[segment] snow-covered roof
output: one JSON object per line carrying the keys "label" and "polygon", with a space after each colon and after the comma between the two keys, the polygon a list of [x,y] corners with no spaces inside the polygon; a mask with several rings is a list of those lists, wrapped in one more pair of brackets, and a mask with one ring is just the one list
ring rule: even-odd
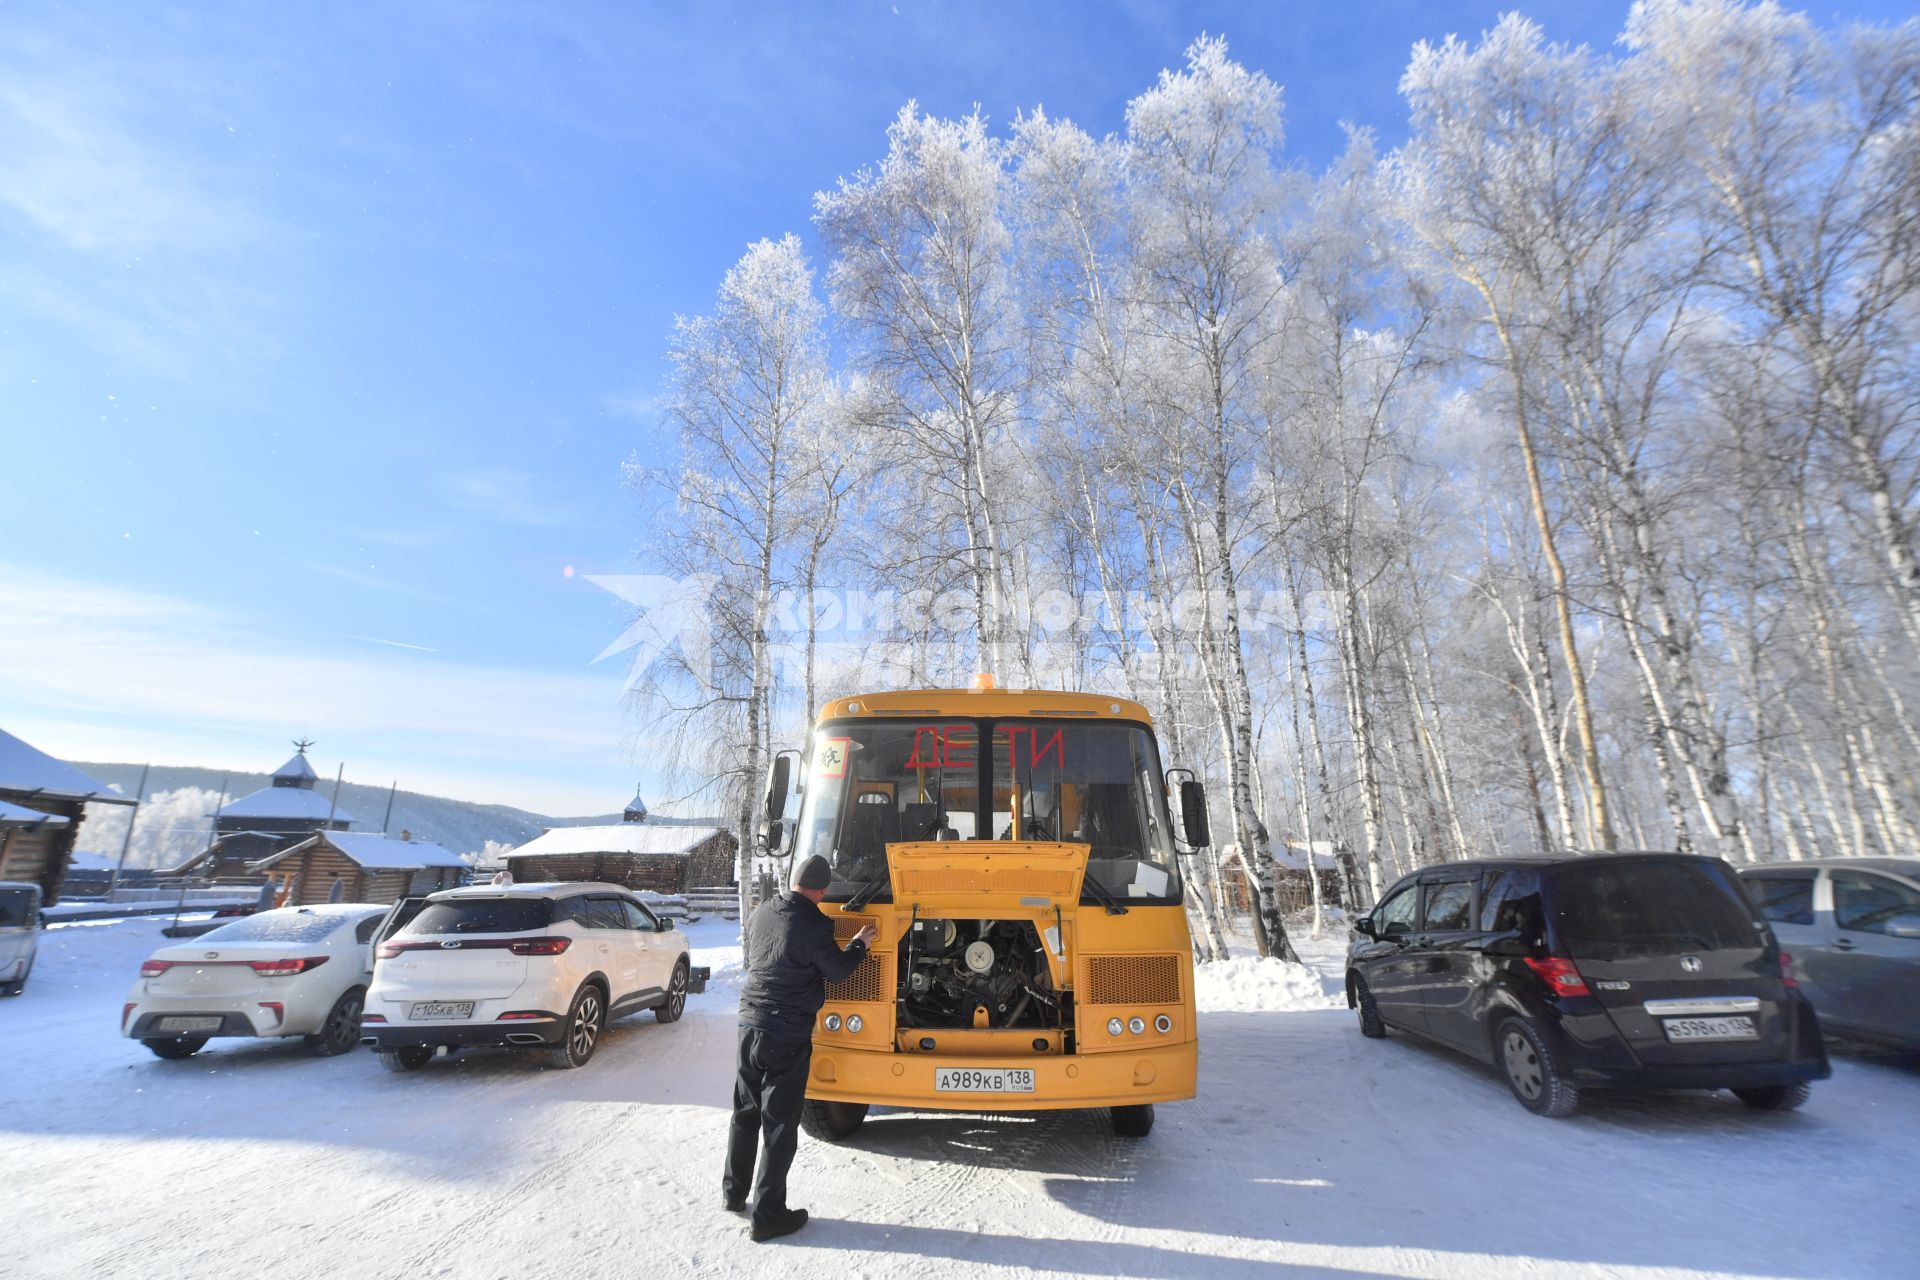
{"label": "snow-covered roof", "polygon": [[66,816],[52,815],[4,801],[0,801],[0,824],[13,825],[25,825],[39,823],[46,823],[50,825],[64,825],[70,821]]}
{"label": "snow-covered roof", "polygon": [[248,865],[251,870],[263,870],[305,851],[318,841],[325,840],[352,861],[367,870],[419,870],[438,867],[466,868],[470,864],[459,855],[433,842],[415,840],[409,841],[373,833],[335,832],[319,833],[275,855]]}
{"label": "snow-covered roof", "polygon": [[[1271,847],[1271,853],[1276,863],[1289,870],[1306,870],[1308,846],[1298,844],[1276,842]],[[1339,864],[1334,845],[1328,841],[1314,841],[1311,845],[1313,864],[1316,868],[1326,870],[1338,870]]]}
{"label": "snow-covered roof", "polygon": [[91,798],[110,803],[133,803],[130,799],[73,767],[44,753],[5,731],[0,729],[0,792],[39,792],[50,797],[70,799]]}
{"label": "snow-covered roof", "polygon": [[272,774],[275,779],[299,780],[310,786],[318,778],[304,752],[300,751]]}
{"label": "snow-covered roof", "polygon": [[351,823],[355,818],[343,809],[333,809],[328,795],[302,787],[282,786],[268,786],[228,804],[218,812],[222,818],[327,820],[331,808],[333,820]]}
{"label": "snow-covered roof", "polygon": [[720,833],[719,827],[657,826],[646,823],[623,823],[610,825],[552,828],[534,840],[509,852],[507,858],[525,855],[614,853],[667,856],[685,856],[698,846]]}
{"label": "snow-covered roof", "polygon": [[[1307,846],[1279,841],[1269,843],[1269,852],[1275,864],[1283,870],[1304,871],[1307,865]],[[1335,848],[1331,842],[1316,841],[1311,845],[1314,867],[1324,870],[1337,870],[1340,866]],[[1244,864],[1239,846],[1233,842],[1220,847],[1223,862]]]}

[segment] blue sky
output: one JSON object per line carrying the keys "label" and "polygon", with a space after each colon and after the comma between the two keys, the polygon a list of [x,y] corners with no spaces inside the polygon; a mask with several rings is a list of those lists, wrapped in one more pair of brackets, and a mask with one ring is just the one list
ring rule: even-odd
{"label": "blue sky", "polygon": [[[579,576],[649,568],[640,502],[620,482],[622,460],[671,457],[655,416],[672,316],[706,309],[721,275],[753,238],[809,229],[811,193],[881,155],[886,124],[909,97],[943,115],[980,105],[997,124],[1036,104],[1100,133],[1120,129],[1124,106],[1201,31],[1226,33],[1235,56],[1286,86],[1291,158],[1317,167],[1338,151],[1342,119],[1373,126],[1390,146],[1404,128],[1395,86],[1413,41],[1482,31],[1505,5],[1475,3],[954,4],[184,5],[0,3],[0,725],[59,755],[268,769],[305,733],[356,779],[559,812],[608,811],[649,778],[640,728],[620,704],[621,664],[590,662],[623,623],[620,603]],[[1625,3],[1533,6],[1554,37],[1605,44],[1618,32]],[[1845,17],[1906,16],[1892,5],[1848,9]]]}

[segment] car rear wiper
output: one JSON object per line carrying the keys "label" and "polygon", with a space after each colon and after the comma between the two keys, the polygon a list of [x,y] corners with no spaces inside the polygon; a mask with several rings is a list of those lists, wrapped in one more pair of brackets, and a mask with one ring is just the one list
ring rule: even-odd
{"label": "car rear wiper", "polygon": [[1128,910],[1111,891],[1094,876],[1090,873],[1083,876],[1083,890],[1092,895],[1100,905],[1104,906],[1107,914],[1117,916],[1127,914]]}

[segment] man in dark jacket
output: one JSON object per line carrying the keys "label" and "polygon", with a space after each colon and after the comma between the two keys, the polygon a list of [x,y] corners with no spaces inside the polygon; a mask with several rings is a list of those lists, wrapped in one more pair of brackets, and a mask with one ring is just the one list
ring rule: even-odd
{"label": "man in dark jacket", "polygon": [[[789,1234],[806,1225],[807,1212],[786,1205],[786,1179],[797,1148],[798,1126],[808,1076],[814,1020],[825,1000],[825,984],[849,978],[867,954],[876,932],[867,924],[841,949],[835,939],[832,923],[818,906],[832,875],[826,859],[813,855],[794,868],[791,890],[761,905],[750,919],[746,978],[740,1000],[737,1076],[723,1191],[727,1211],[744,1212],[749,1181],[753,1181],[752,1239],[762,1241]],[[765,1134],[757,1181],[753,1180],[756,1142]]]}

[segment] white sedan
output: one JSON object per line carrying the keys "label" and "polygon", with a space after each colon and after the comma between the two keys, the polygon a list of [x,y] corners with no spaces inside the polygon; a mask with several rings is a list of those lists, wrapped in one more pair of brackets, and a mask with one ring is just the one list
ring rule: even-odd
{"label": "white sedan", "polygon": [[371,940],[389,908],[365,904],[330,904],[275,909],[244,917],[200,936],[158,949],[144,964],[122,1010],[122,1032],[165,1059],[188,1058],[215,1036],[274,1037],[303,1036],[312,1052],[325,1056],[347,1052],[357,1043],[371,965]]}

